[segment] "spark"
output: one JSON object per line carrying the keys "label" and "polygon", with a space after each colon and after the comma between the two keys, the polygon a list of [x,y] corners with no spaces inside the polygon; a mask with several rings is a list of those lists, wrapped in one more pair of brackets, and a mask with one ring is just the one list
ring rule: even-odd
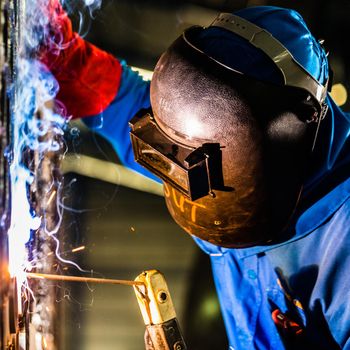
{"label": "spark", "polygon": [[85,249],[85,246],[81,246],[76,248],[75,248],[70,251],[74,253],[80,251],[81,251]]}
{"label": "spark", "polygon": [[55,189],[51,194],[47,202],[47,206],[49,206],[54,198],[56,196],[57,192]]}
{"label": "spark", "polygon": [[48,346],[47,343],[46,339],[43,335],[42,340],[44,350],[45,348],[46,350]]}

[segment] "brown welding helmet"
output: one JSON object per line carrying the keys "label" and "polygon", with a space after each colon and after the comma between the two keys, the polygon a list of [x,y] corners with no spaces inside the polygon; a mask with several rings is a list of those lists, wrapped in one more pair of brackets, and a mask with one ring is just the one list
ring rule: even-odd
{"label": "brown welding helmet", "polygon": [[280,85],[259,81],[227,67],[205,54],[194,45],[192,39],[203,28],[193,27],[180,36],[158,61],[151,83],[151,109],[142,111],[131,121],[131,136],[136,160],[163,180],[166,204],[173,218],[187,232],[215,245],[238,248],[273,242],[282,238],[278,234],[287,224],[295,208],[302,186],[305,164],[314,142],[318,123],[310,122],[321,119],[322,99],[315,98],[314,89],[306,90],[292,84],[288,86],[282,81]]}

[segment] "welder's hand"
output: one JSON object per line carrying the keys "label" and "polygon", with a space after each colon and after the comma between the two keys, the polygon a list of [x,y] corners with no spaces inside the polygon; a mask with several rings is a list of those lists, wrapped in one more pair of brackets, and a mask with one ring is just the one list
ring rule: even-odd
{"label": "welder's hand", "polygon": [[114,57],[82,39],[78,34],[73,32],[71,21],[58,0],[49,0],[49,6],[46,13],[49,17],[49,27],[45,33],[38,57],[40,61],[45,64],[58,81],[60,88],[56,99],[64,106],[65,110],[62,114],[68,117],[77,118],[99,114],[111,103],[115,96],[119,87],[122,69],[118,60]]}

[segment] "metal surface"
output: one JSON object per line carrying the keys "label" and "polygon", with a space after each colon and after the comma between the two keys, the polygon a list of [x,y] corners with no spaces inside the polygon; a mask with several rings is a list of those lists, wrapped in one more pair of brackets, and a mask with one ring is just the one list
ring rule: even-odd
{"label": "metal surface", "polygon": [[[57,243],[51,234],[55,235],[58,231],[60,220],[60,216],[57,198],[61,190],[60,186],[62,180],[60,172],[60,162],[61,156],[60,152],[42,152],[38,150],[33,153],[29,154],[29,159],[35,179],[31,187],[31,200],[37,216],[43,219],[40,227],[36,232],[30,244],[30,249],[34,256],[35,261],[39,261],[36,265],[35,271],[39,273],[55,273],[58,260],[55,253],[56,251]],[[39,337],[44,345],[43,349],[58,349],[56,330],[58,326],[57,321],[59,317],[59,311],[56,299],[56,285],[48,284],[46,280],[40,279],[34,281],[30,285],[34,294],[34,298],[31,303],[31,319],[36,318],[41,320],[41,322],[36,322],[34,329],[37,338]],[[56,134],[50,130],[40,141],[45,142],[56,139],[58,142],[62,142]],[[40,114],[36,117],[41,118]]]}
{"label": "metal surface", "polygon": [[[10,1],[0,0],[0,70],[1,74],[0,91],[1,96],[0,117],[0,226],[0,350],[9,350],[20,349],[18,341],[24,338],[19,336],[19,325],[24,323],[19,322],[21,317],[19,307],[21,305],[18,300],[18,290],[15,278],[10,278],[8,270],[8,243],[7,230],[9,226],[10,208],[10,186],[8,173],[9,169],[8,164],[10,156],[9,144],[11,131],[10,116],[10,101],[8,92],[8,88],[15,79],[15,61],[17,53],[17,49],[18,39],[16,26],[18,17],[16,1]],[[23,350],[23,341],[21,341],[22,347]],[[23,327],[21,329],[23,335]]]}
{"label": "metal surface", "polygon": [[[50,349],[57,349],[54,328],[57,317],[54,287],[48,286],[40,280],[30,286],[31,290],[26,290],[24,286],[16,283],[16,277],[10,279],[8,273],[9,259],[8,240],[8,233],[11,213],[10,200],[26,202],[27,198],[11,197],[10,188],[9,164],[15,163],[18,150],[15,138],[16,111],[28,108],[26,113],[31,114],[31,105],[24,105],[22,93],[21,79],[30,79],[23,75],[19,80],[19,71],[23,70],[20,65],[21,59],[31,59],[33,52],[26,45],[27,25],[26,0],[15,0],[13,1],[1,1],[1,66],[2,79],[1,94],[1,123],[0,127],[1,141],[1,154],[6,156],[0,158],[0,178],[1,196],[0,200],[1,222],[0,232],[1,244],[0,252],[1,264],[0,284],[1,318],[1,349],[25,350]],[[20,157],[23,167],[30,170],[34,178],[28,190],[31,202],[31,207],[42,220],[41,228],[34,233],[30,242],[26,248],[28,252],[28,259],[41,262],[36,266],[38,270],[44,272],[52,272],[56,247],[52,239],[48,237],[47,230],[55,230],[58,220],[56,197],[60,183],[59,167],[58,163],[60,156],[59,152],[44,152],[31,150],[27,147],[22,146]],[[38,142],[55,140],[60,142],[53,131],[48,131]],[[40,111],[33,112],[32,118],[39,120],[42,116]],[[11,185],[17,181],[16,176],[11,175]],[[18,216],[11,221],[23,219]],[[17,232],[17,234],[25,234],[25,232]],[[30,6],[35,6],[34,1]],[[26,135],[21,135],[24,140]]]}

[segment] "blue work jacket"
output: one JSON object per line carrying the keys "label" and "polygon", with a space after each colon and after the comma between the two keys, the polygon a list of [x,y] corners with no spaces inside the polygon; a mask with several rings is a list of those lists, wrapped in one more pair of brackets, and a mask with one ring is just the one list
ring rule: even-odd
{"label": "blue work jacket", "polygon": [[[337,146],[330,148],[326,165],[322,163],[316,172],[310,175],[310,183],[306,185],[305,195],[286,233],[289,239],[278,244],[240,249],[227,249],[210,244],[198,238],[194,238],[199,247],[210,255],[214,278],[231,350],[263,349],[350,349],[350,233],[350,199],[349,158],[350,150],[348,136],[350,132],[350,118],[336,107],[329,98],[330,109],[325,126],[327,134],[320,133],[321,142],[327,142]],[[129,167],[151,178],[157,179],[134,161],[129,135],[128,121],[134,116],[139,109],[149,107],[149,83],[144,81],[124,63],[122,81],[118,94],[112,103],[102,114],[84,119],[85,123],[92,129],[110,141],[124,164]],[[281,312],[290,322],[278,324],[272,319],[272,313],[277,310]],[[342,140],[338,148],[336,140]]]}

